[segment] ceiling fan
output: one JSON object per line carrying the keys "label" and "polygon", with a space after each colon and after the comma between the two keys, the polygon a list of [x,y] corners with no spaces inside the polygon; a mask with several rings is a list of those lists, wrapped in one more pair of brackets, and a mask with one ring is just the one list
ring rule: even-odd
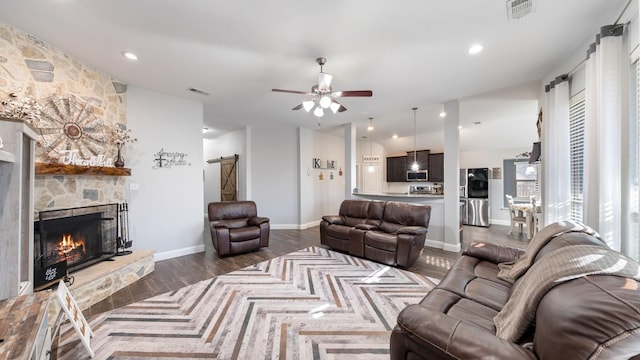
{"label": "ceiling fan", "polygon": [[302,94],[310,97],[292,109],[293,110],[305,109],[308,113],[314,108],[313,114],[318,117],[323,117],[325,109],[330,109],[334,114],[348,110],[334,98],[341,97],[372,97],[372,90],[366,90],[334,91],[331,86],[332,75],[323,72],[323,67],[326,63],[326,58],[320,57],[315,60],[320,66],[320,72],[318,76],[318,84],[312,85],[311,92],[279,89],[271,89],[275,92]]}

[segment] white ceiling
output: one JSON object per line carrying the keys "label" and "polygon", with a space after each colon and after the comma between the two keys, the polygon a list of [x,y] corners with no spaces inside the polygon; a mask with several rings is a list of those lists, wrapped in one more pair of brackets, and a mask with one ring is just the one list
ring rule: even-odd
{"label": "white ceiling", "polygon": [[[443,119],[438,117],[443,102],[461,98],[461,145],[463,149],[528,146],[536,137],[537,100],[541,79],[591,39],[600,26],[613,23],[628,0],[535,0],[535,12],[517,20],[508,21],[505,0],[405,0],[401,1],[339,0],[222,1],[190,0],[0,0],[0,19],[20,28],[131,85],[205,104],[205,125],[215,130],[214,135],[246,126],[299,126],[327,131],[343,123],[358,122],[358,135],[372,116],[376,128],[373,139],[393,151],[413,142],[413,107],[417,107],[418,132],[440,133]],[[328,58],[324,71],[333,75],[333,90],[373,90],[373,98],[340,98],[348,111],[318,119],[304,110],[292,111],[303,99],[302,95],[270,92],[274,88],[308,91],[317,80],[318,66],[314,59],[320,56]],[[486,50],[472,57],[466,50],[474,43],[482,43]],[[133,51],[140,59],[134,63],[123,58],[122,51]],[[210,92],[209,96],[196,95],[186,90],[191,87]],[[400,141],[392,142],[389,138],[394,132],[401,136]]]}

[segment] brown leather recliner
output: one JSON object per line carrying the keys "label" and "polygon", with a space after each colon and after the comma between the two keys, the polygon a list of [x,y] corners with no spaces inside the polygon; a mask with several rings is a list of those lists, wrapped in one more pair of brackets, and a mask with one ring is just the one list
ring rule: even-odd
{"label": "brown leather recliner", "polygon": [[269,217],[257,217],[257,210],[255,202],[251,201],[235,201],[233,202],[213,202],[208,204],[208,217],[210,225],[213,246],[216,250],[219,256],[233,255],[253,251],[263,247],[267,247],[269,242],[270,228]]}

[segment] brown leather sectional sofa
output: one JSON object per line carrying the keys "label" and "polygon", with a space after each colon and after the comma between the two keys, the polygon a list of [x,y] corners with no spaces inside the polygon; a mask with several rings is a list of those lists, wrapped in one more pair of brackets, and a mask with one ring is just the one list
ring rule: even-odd
{"label": "brown leather sectional sofa", "polygon": [[[472,243],[450,269],[441,282],[417,304],[409,305],[398,315],[398,323],[390,337],[391,360],[451,359],[640,359],[640,282],[632,278],[609,274],[589,275],[562,282],[543,293],[541,300],[534,305],[535,315],[518,340],[511,341],[499,336],[494,320],[526,276],[526,272],[533,271],[535,264],[549,259],[566,247],[584,245],[607,246],[595,237],[584,233],[569,232],[555,236],[538,251],[532,266],[512,283],[497,277],[499,270],[498,263],[513,261],[524,256],[525,252],[488,243]],[[637,262],[622,260],[612,267],[632,266],[632,271],[638,268]],[[593,262],[598,261],[598,256],[588,256],[581,258]]]}
{"label": "brown leather sectional sofa", "polygon": [[427,205],[414,204],[392,201],[359,200],[349,199],[342,202],[338,215],[323,216],[320,227],[321,244],[349,254],[392,266],[411,267],[423,251],[430,218],[431,207]]}

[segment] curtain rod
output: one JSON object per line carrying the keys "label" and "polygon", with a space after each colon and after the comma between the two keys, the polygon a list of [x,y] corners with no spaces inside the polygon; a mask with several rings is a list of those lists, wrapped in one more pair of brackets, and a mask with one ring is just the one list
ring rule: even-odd
{"label": "curtain rod", "polygon": [[613,24],[612,27],[613,28],[615,28],[618,23],[623,15],[626,11],[629,6],[633,0],[629,0],[620,14]]}
{"label": "curtain rod", "polygon": [[[619,23],[620,20],[626,11],[633,0],[629,0],[611,27],[610,32],[613,33],[614,29],[618,27],[619,24],[621,26],[628,25],[628,23],[620,24]],[[586,58],[585,58],[577,64],[566,74],[571,75],[572,75],[586,62]]]}

